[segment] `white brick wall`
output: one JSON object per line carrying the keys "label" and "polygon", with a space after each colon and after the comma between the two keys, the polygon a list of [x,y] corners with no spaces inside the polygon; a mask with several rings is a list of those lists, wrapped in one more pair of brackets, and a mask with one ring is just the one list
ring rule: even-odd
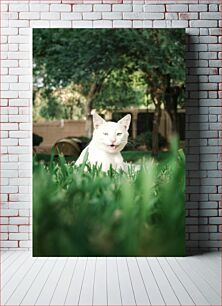
{"label": "white brick wall", "polygon": [[187,216],[186,220],[187,245],[190,250],[214,250],[220,248],[221,232],[221,212],[219,205],[221,198],[221,173],[219,132],[221,121],[221,96],[219,87],[221,80],[221,32],[219,28],[221,16],[221,6],[219,0],[194,0],[190,1],[162,0],[76,0],[72,1],[62,0],[39,1],[33,0],[17,3],[7,0],[1,3],[1,108],[1,216],[0,220],[1,236],[1,247],[6,249],[25,248],[31,247],[31,218],[31,132],[32,126],[30,114],[31,108],[31,72],[31,28],[39,27],[108,28],[126,27],[131,28],[174,27],[185,28],[189,35],[186,56],[188,70],[187,75],[187,101],[186,106],[187,112],[186,125],[187,145],[187,191],[186,198]]}

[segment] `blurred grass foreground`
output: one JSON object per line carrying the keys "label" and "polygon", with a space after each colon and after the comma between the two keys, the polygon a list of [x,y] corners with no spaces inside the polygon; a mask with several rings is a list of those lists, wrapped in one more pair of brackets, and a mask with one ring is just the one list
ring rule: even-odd
{"label": "blurred grass foreground", "polygon": [[178,149],[175,140],[171,145],[171,149],[166,159],[155,160],[150,157],[141,161],[141,170],[135,170],[134,165],[129,166],[128,172],[116,172],[111,169],[106,173],[95,167],[88,166],[88,171],[85,171],[86,164],[78,167],[72,162],[68,164],[62,155],[56,162],[52,157],[48,164],[34,160],[33,187],[33,256],[181,256],[185,255],[185,209],[184,204],[185,182],[185,157],[182,149]]}

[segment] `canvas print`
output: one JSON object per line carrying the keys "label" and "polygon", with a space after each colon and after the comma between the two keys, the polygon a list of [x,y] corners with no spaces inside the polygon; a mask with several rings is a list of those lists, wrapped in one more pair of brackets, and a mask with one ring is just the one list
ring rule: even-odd
{"label": "canvas print", "polygon": [[185,33],[183,29],[33,29],[33,256],[185,256],[185,251],[185,73]]}

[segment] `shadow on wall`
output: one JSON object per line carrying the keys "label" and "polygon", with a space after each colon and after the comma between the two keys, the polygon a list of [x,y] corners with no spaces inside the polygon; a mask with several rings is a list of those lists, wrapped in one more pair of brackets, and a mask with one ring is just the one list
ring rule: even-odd
{"label": "shadow on wall", "polygon": [[[202,248],[200,251],[199,240],[199,235],[200,225],[207,228],[207,224],[201,224],[201,218],[199,214],[200,210],[200,205],[203,195],[200,191],[200,179],[201,175],[200,162],[200,115],[199,102],[200,94],[199,90],[200,88],[198,71],[198,56],[197,58],[198,50],[197,51],[198,44],[194,43],[194,39],[191,35],[187,35],[187,46],[185,54],[186,65],[187,69],[186,92],[186,139],[185,143],[186,153],[186,222],[186,250],[187,255],[193,255],[204,251]],[[193,65],[195,60],[196,65]]]}

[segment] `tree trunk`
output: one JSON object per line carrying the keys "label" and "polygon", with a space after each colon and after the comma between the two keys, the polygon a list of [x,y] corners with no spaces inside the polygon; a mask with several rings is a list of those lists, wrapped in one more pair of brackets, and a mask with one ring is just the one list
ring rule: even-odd
{"label": "tree trunk", "polygon": [[90,90],[87,97],[86,104],[85,112],[86,116],[86,125],[85,130],[86,128],[86,133],[87,137],[91,138],[92,137],[93,127],[92,117],[91,113],[93,106],[93,98],[95,94],[97,91],[98,85],[96,83],[92,83]]}
{"label": "tree trunk", "polygon": [[156,104],[155,102],[155,108],[153,122],[152,140],[152,154],[156,157],[159,151],[159,129],[161,114],[161,101],[158,100]]}
{"label": "tree trunk", "polygon": [[180,92],[180,88],[177,86],[172,87],[170,83],[170,78],[168,77],[166,90],[165,95],[165,108],[170,117],[172,125],[172,132],[173,134],[177,133],[177,111],[178,97]]}

